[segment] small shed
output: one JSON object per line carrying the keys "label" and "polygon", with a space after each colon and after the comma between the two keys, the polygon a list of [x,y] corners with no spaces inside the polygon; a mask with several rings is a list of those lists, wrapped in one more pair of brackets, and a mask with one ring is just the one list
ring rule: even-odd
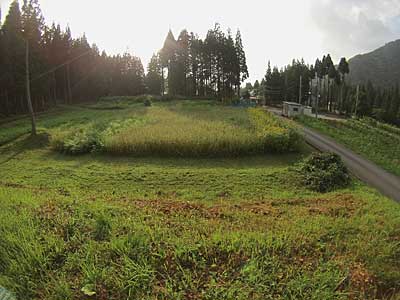
{"label": "small shed", "polygon": [[301,104],[293,102],[283,102],[283,113],[282,111],[283,116],[291,118],[303,114],[303,107]]}

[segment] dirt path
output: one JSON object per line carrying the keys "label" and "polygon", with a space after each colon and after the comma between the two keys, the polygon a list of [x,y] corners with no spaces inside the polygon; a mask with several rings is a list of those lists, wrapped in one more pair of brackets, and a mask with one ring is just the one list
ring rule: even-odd
{"label": "dirt path", "polygon": [[336,153],[340,155],[352,173],[361,180],[380,191],[383,194],[393,199],[398,202],[400,202],[400,178],[397,176],[387,172],[380,167],[367,160],[328,137],[308,128],[304,128],[305,136],[307,142],[316,148],[322,151],[328,151]]}

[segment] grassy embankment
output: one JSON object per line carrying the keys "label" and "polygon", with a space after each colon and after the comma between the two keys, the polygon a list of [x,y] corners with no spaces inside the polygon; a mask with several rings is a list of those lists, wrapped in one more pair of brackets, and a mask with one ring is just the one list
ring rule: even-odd
{"label": "grassy embankment", "polygon": [[388,171],[400,176],[400,128],[377,122],[371,119],[335,121],[303,117],[297,120],[301,123],[313,129],[315,129],[333,138],[344,145],[382,167]]}
{"label": "grassy embankment", "polygon": [[[257,155],[232,158],[159,158],[148,156],[139,158],[98,153],[75,156],[69,156],[53,151],[44,136],[34,142],[23,135],[0,148],[0,284],[16,293],[19,299],[342,299],[389,298],[400,294],[400,230],[400,212],[397,205],[356,181],[350,188],[326,194],[311,192],[300,184],[293,169],[294,164],[308,152],[304,148],[302,153]],[[108,123],[135,116],[143,120],[153,118],[142,106],[134,104],[121,109],[64,108],[64,112],[41,117],[40,127],[50,133],[100,120]],[[251,128],[246,110],[215,107],[194,102],[172,107],[160,104],[150,110],[158,117],[161,109],[185,118],[221,122],[247,130]],[[0,136],[14,136],[17,128],[29,128],[28,120],[0,128]]]}

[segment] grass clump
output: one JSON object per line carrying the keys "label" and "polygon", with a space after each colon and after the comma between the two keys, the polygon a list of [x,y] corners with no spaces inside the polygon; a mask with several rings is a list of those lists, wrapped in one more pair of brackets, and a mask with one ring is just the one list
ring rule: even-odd
{"label": "grass clump", "polygon": [[344,188],[348,186],[351,180],[350,175],[340,156],[334,153],[313,153],[300,164],[300,171],[304,184],[312,190],[319,192],[329,192],[339,188]]}
{"label": "grass clump", "polygon": [[97,126],[91,124],[91,125],[80,128],[79,129],[62,131],[58,130],[53,131],[50,141],[50,144],[52,148],[60,152],[73,155],[89,153],[98,152],[102,150],[104,146],[103,139],[101,133],[101,129]]}

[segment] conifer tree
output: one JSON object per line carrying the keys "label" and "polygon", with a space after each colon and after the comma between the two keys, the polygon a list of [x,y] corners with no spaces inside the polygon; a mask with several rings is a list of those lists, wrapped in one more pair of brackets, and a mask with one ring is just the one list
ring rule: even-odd
{"label": "conifer tree", "polygon": [[160,95],[162,91],[162,77],[161,70],[162,68],[159,56],[157,54],[153,54],[153,55],[148,65],[148,68],[146,78],[146,85],[149,93],[155,95]]}
{"label": "conifer tree", "polygon": [[240,96],[240,84],[244,81],[249,77],[249,74],[247,65],[245,52],[243,46],[240,30],[237,30],[237,32],[235,42],[236,53],[238,58],[239,65],[237,77],[238,83],[237,81],[238,89],[238,96]]}
{"label": "conifer tree", "polygon": [[[176,62],[177,50],[177,46],[175,38],[171,30],[169,30],[168,34],[164,43],[163,47],[160,51],[160,55],[162,67],[163,80],[164,82],[164,68],[167,68],[168,76],[167,80],[168,86],[168,93],[172,95],[176,94],[177,86]],[[165,92],[165,87],[163,87],[163,95]]]}
{"label": "conifer tree", "polygon": [[177,86],[177,90],[178,94],[182,95],[186,95],[188,91],[188,82],[187,84],[189,69],[189,63],[190,65],[189,56],[189,47],[190,37],[186,29],[183,29],[180,34],[177,41],[177,49],[176,68],[177,76],[176,74]]}
{"label": "conifer tree", "polygon": [[25,45],[22,33],[22,22],[21,13],[18,1],[13,1],[10,6],[8,14],[2,27],[3,63],[4,73],[1,79],[2,81],[2,89],[1,93],[2,99],[2,111],[6,116],[19,110],[26,111],[27,106],[24,100],[25,94],[24,89],[25,76],[24,72],[25,68]]}

